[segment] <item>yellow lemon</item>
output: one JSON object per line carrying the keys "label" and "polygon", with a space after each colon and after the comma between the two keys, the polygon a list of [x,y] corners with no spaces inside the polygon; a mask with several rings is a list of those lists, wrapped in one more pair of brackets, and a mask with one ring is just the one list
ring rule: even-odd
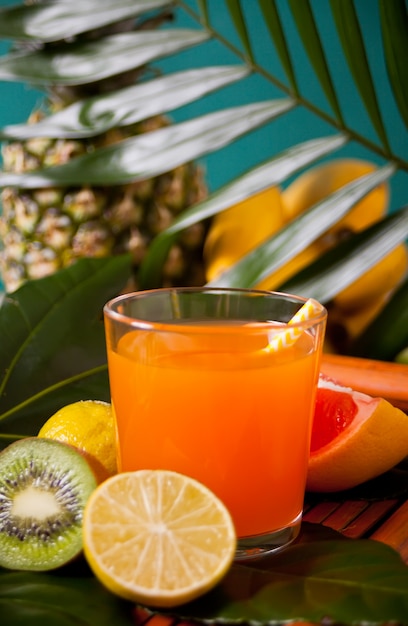
{"label": "yellow lemon", "polygon": [[278,187],[271,187],[221,212],[214,217],[205,241],[204,250],[204,258],[206,269],[206,280],[210,281],[216,278],[254,248],[259,245],[283,226],[283,212],[280,197],[280,191]]}
{"label": "yellow lemon", "polygon": [[[308,170],[296,178],[282,193],[282,205],[284,209],[285,221],[290,221],[312,206],[343,186],[359,177],[374,171],[376,167],[373,163],[359,159],[345,158],[331,160]],[[358,232],[363,230],[385,215],[388,208],[389,196],[389,189],[387,183],[382,183],[360,201],[356,205],[350,212],[328,231],[326,238],[322,238],[321,242],[324,248],[329,247],[348,232]]]}
{"label": "yellow lemon", "polygon": [[99,482],[116,473],[117,469],[116,462],[116,446],[115,423],[111,405],[105,402],[93,400],[77,401],[64,407],[47,420],[38,433],[38,437],[57,440],[77,448],[86,458],[95,472]]}
{"label": "yellow lemon", "polygon": [[133,472],[120,473],[101,484],[93,493],[87,503],[83,518],[84,553],[93,572],[103,585],[119,596],[135,602],[158,607],[173,607],[190,601],[214,587],[225,575],[233,561],[236,547],[236,534],[230,514],[223,503],[205,486],[193,479],[178,473],[164,470],[141,470]]}

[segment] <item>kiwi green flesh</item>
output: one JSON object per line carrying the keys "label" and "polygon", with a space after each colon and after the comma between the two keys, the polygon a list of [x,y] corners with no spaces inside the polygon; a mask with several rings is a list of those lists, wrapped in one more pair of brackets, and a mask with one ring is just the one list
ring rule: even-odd
{"label": "kiwi green flesh", "polygon": [[10,569],[36,571],[45,571],[58,568],[70,561],[82,552],[82,518],[85,505],[90,495],[97,485],[95,477],[86,460],[73,448],[65,444],[52,440],[30,437],[11,444],[0,453],[0,566]]}

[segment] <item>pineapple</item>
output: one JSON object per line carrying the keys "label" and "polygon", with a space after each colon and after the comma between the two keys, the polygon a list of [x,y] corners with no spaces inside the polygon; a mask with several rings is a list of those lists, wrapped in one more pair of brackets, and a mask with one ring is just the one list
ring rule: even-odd
{"label": "pineapple", "polygon": [[[95,187],[88,186],[22,189],[6,187],[1,194],[0,237],[3,245],[0,254],[0,270],[5,289],[11,293],[26,281],[41,278],[69,265],[82,257],[101,257],[130,252],[133,260],[134,278],[127,288],[138,289],[137,275],[139,267],[154,237],[171,224],[175,216],[188,207],[204,199],[207,193],[204,172],[196,163],[186,163],[154,178],[127,184]],[[167,116],[158,115],[125,127],[115,128],[91,138],[55,138],[41,137],[9,142],[3,145],[2,154],[4,172],[22,173],[65,163],[73,158],[132,136],[158,129],[171,123]],[[170,250],[162,271],[162,286],[183,285],[198,285],[204,282],[202,251],[206,230],[205,223],[197,223],[190,227]],[[44,110],[53,113],[85,97],[98,95],[132,84],[146,72],[141,68],[87,84],[50,87],[46,106],[32,113],[28,123],[35,124],[44,117]],[[145,22],[133,19],[80,34],[82,38],[93,40],[113,32],[135,30],[158,25],[168,17],[168,10]],[[34,49],[51,49],[57,43],[35,43]],[[69,40],[64,40],[62,45],[69,46]]]}

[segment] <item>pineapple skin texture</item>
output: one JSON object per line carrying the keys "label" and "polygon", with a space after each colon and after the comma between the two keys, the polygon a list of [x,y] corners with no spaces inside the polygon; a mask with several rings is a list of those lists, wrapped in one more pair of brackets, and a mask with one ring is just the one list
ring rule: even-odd
{"label": "pineapple skin texture", "polygon": [[[157,177],[121,186],[24,189],[6,188],[1,193],[0,237],[3,243],[0,252],[0,271],[6,292],[16,291],[25,281],[42,278],[71,265],[81,257],[105,257],[130,252],[133,260],[133,279],[128,289],[138,289],[137,275],[139,267],[154,237],[169,226],[180,212],[205,198],[207,193],[203,170],[196,163],[187,163]],[[3,147],[3,166],[5,171],[20,173],[60,164],[89,151],[169,124],[169,120],[164,116],[158,116],[126,128],[112,130],[95,140],[83,140],[36,138],[21,142],[10,142]],[[170,250],[162,272],[162,286],[185,286],[200,285],[205,282],[202,251],[208,224],[198,223],[186,230]],[[42,115],[35,111],[29,121],[34,124]]]}

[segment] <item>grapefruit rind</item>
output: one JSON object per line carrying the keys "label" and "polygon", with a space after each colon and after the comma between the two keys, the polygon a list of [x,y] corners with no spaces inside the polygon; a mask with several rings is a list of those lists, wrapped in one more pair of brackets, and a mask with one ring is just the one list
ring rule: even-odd
{"label": "grapefruit rind", "polygon": [[[408,415],[383,398],[376,398],[333,383],[340,391],[349,390],[358,406],[358,412],[352,423],[338,436],[329,443],[310,454],[306,490],[316,492],[333,492],[347,490],[378,476],[393,468],[408,455]],[[328,383],[319,381],[319,385],[323,386]]]}

